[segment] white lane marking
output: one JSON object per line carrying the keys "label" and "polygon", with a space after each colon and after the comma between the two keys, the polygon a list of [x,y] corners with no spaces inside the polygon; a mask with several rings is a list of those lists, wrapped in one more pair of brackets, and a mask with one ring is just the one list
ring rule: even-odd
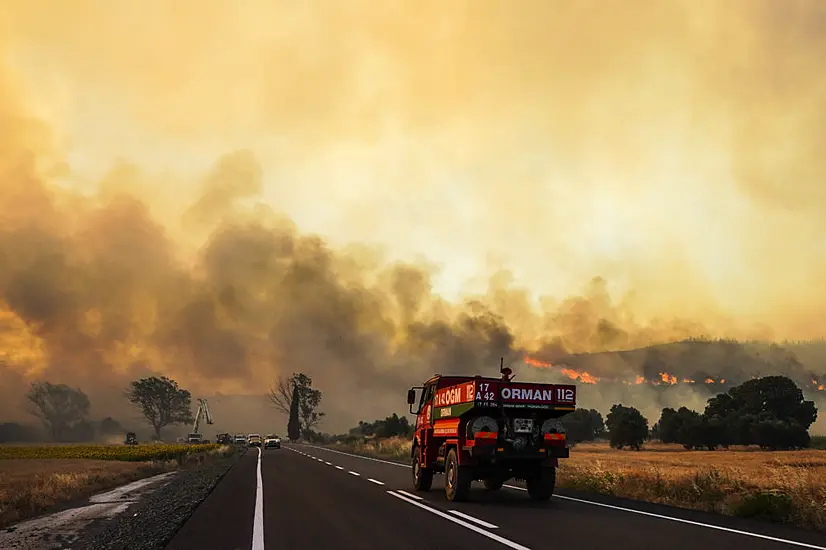
{"label": "white lane marking", "polygon": [[515,550],[530,550],[529,548],[495,534],[488,532],[477,526],[463,521],[441,511],[422,504],[413,500],[408,499],[396,492],[391,491],[387,491],[387,493],[403,501],[441,517],[486,537]]}
{"label": "white lane marking", "polygon": [[262,453],[261,448],[258,448],[257,471],[257,481],[255,507],[253,525],[252,550],[264,550],[263,492],[262,467]]}
{"label": "white lane marking", "polygon": [[380,481],[370,478],[369,477],[368,481],[378,485],[384,485],[384,483]]}
{"label": "white lane marking", "polygon": [[359,458],[365,460],[381,463],[402,467],[407,468],[411,465],[379,459],[340,451],[312,445],[307,445],[307,446],[326,451],[352,457]]}
{"label": "white lane marking", "polygon": [[332,466],[332,463],[331,462],[325,461],[325,464],[328,465]]}
{"label": "white lane marking", "polygon": [[[826,547],[761,534],[745,531],[679,518],[612,505],[571,497],[559,495],[552,495],[558,498],[592,505],[661,519],[707,528],[735,534],[767,540],[784,544],[807,548],[818,550],[826,550]],[[526,489],[514,486],[506,485],[506,487],[519,490],[526,491]]]}
{"label": "white lane marking", "polygon": [[[708,523],[698,522],[690,520],[623,507],[605,504],[593,501],[554,494],[554,498],[573,501],[608,508],[629,513],[633,513],[705,528],[727,532],[744,536],[752,537],[815,550],[826,550],[826,546],[819,546],[793,540],[779,538],[761,534],[724,527]],[[401,467],[410,468],[405,464],[368,457],[310,445],[319,449],[352,457]],[[526,488],[510,485],[502,485],[507,488],[526,492]]]}
{"label": "white lane marking", "polygon": [[335,467],[340,470],[344,470],[344,468],[340,466],[336,465]]}
{"label": "white lane marking", "polygon": [[356,472],[352,471],[348,471],[349,474],[356,476],[360,476],[360,474]]}
{"label": "white lane marking", "polygon": [[410,498],[412,498],[416,500],[423,500],[423,497],[407,492],[403,490],[397,490],[397,492]]}
{"label": "white lane marking", "polygon": [[449,513],[453,514],[469,521],[471,521],[477,524],[490,529],[495,529],[499,527],[495,525],[474,517],[463,513],[459,511],[455,510],[448,510]]}

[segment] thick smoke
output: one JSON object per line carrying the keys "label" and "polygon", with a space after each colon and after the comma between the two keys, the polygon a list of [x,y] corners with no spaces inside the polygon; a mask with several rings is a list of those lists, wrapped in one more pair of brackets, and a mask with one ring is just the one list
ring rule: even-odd
{"label": "thick smoke", "polygon": [[[130,379],[154,372],[169,374],[200,397],[221,394],[212,405],[221,429],[238,430],[270,409],[230,405],[228,395],[262,395],[276,375],[306,371],[325,392],[329,431],[403,408],[404,389],[435,372],[495,372],[500,355],[515,363],[527,353],[613,378],[656,375],[651,356],[576,365],[568,354],[639,347],[699,335],[775,339],[823,336],[824,212],[826,85],[826,9],[821,1],[767,1],[626,2],[614,9],[601,2],[302,3],[264,2],[143,2],[140,10],[90,0],[64,4],[9,0],[0,17],[0,416],[20,417],[25,383],[38,378],[80,386],[91,395],[96,414],[129,416],[121,392]],[[700,361],[713,377],[782,370],[800,379],[826,372],[818,354],[801,365],[722,358]],[[632,389],[596,384],[582,395],[601,408]],[[679,386],[668,399],[696,405],[706,390]],[[628,398],[659,406],[660,394],[640,393]],[[519,366],[524,378],[556,375]]]}

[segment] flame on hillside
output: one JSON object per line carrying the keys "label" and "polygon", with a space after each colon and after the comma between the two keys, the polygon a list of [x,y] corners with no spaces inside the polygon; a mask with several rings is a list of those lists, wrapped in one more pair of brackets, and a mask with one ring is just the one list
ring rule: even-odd
{"label": "flame on hillside", "polygon": [[[679,378],[674,374],[666,372],[658,372],[659,377],[654,379],[647,379],[641,375],[635,375],[634,380],[611,377],[604,377],[595,375],[588,372],[575,369],[568,366],[556,365],[527,356],[522,359],[525,364],[535,368],[551,369],[558,368],[558,372],[571,379],[586,384],[595,384],[599,382],[609,382],[630,385],[639,385],[647,383],[655,385],[665,385],[688,384],[694,385],[701,383],[708,385],[721,385],[726,384],[726,378],[715,379],[707,376],[702,382],[689,378]],[[826,385],[813,378],[812,386],[815,391],[825,391]]]}

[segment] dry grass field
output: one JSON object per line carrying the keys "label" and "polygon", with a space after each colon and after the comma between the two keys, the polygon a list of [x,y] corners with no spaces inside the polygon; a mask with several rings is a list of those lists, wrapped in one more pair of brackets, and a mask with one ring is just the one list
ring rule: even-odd
{"label": "dry grass field", "polygon": [[59,504],[87,498],[99,492],[159,473],[201,463],[205,459],[235,452],[230,446],[208,445],[184,445],[155,443],[135,446],[113,445],[26,445],[14,446],[0,445],[0,529],[18,521],[36,516]]}
{"label": "dry grass field", "polygon": [[[714,451],[687,451],[677,445],[647,444],[642,451],[613,450],[605,443],[583,443],[571,449],[571,458],[562,461],[557,484],[561,487],[714,512],[792,524],[811,529],[826,530],[826,450],[815,450],[784,452],[767,452],[749,448]],[[389,439],[355,446],[338,445],[342,450],[408,461],[410,454],[410,440]]]}
{"label": "dry grass field", "polygon": [[90,497],[98,492],[164,471],[173,466],[163,463],[76,459],[0,459],[0,529],[20,520],[32,517],[58,504]]}

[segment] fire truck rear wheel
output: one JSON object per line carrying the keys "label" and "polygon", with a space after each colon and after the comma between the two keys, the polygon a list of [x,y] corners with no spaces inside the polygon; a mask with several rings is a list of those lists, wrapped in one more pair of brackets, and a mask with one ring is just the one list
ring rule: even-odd
{"label": "fire truck rear wheel", "polygon": [[550,499],[554,492],[555,487],[556,469],[552,467],[547,467],[541,469],[536,475],[529,477],[526,481],[527,490],[531,499],[537,501],[546,501]]}
{"label": "fire truck rear wheel", "polygon": [[456,449],[451,449],[447,455],[445,465],[445,490],[447,499],[452,502],[457,502],[466,500],[470,491],[472,480],[472,472],[466,467],[460,467],[457,454]]}
{"label": "fire truck rear wheel", "polygon": [[431,489],[433,478],[433,469],[422,468],[420,456],[418,449],[415,449],[413,460],[412,471],[414,488],[418,491],[428,491]]}

